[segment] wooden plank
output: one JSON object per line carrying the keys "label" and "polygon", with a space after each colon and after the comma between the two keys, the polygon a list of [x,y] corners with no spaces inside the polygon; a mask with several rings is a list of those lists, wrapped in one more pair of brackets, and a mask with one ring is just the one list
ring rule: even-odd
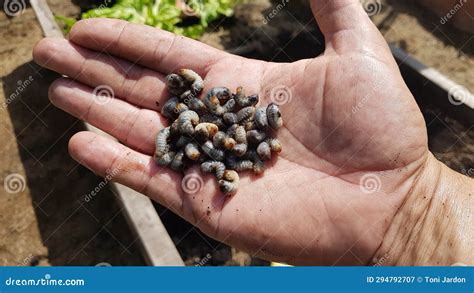
{"label": "wooden plank", "polygon": [[404,79],[408,86],[412,91],[417,93],[416,97],[419,102],[430,102],[442,109],[451,116],[456,119],[469,125],[474,125],[474,97],[468,89],[456,83],[433,68],[426,66],[401,49],[391,45],[391,51],[397,61]]}
{"label": "wooden plank", "polygon": [[[147,197],[121,184],[110,182],[110,187],[118,199],[128,223],[132,231],[139,238],[139,244],[146,262],[150,265],[155,266],[183,266],[184,264],[176,248],[157,213],[151,200]],[[45,36],[50,37],[64,37],[54,18],[46,0],[29,0],[34,10]],[[110,136],[89,124],[84,123],[84,128],[97,134]]]}

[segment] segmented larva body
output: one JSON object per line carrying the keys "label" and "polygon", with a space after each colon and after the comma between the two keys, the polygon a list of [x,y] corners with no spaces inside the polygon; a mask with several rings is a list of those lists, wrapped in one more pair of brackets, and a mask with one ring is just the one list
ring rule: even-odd
{"label": "segmented larva body", "polygon": [[157,157],[155,153],[154,158],[156,163],[161,166],[168,166],[173,160],[175,156],[175,152],[170,151],[170,152],[165,153],[162,155],[158,157]]}
{"label": "segmented larva body", "polygon": [[233,149],[236,144],[236,141],[225,133],[221,131],[219,131],[214,135],[213,140],[213,142],[214,146],[226,149],[226,150],[230,150]]}
{"label": "segmented larva body", "polygon": [[170,136],[170,127],[166,127],[166,128],[160,130],[157,135],[155,143],[155,156],[158,158],[169,152],[169,147],[168,140]]}
{"label": "segmented larva body", "polygon": [[186,145],[192,141],[192,139],[186,136],[181,136],[176,140],[175,144],[176,148],[181,149],[185,147]]}
{"label": "segmented larva body", "polygon": [[176,117],[177,116],[175,111],[176,107],[179,102],[179,99],[176,97],[172,97],[167,101],[166,101],[162,108],[161,113],[163,115],[168,118],[172,119]]}
{"label": "segmented larva body", "polygon": [[200,99],[193,97],[187,100],[185,98],[185,104],[187,101],[187,104],[190,110],[194,111],[200,114],[205,112],[207,109],[205,105]]}
{"label": "segmented larva body", "polygon": [[204,123],[199,123],[195,128],[195,133],[199,138],[204,139],[208,139],[213,138],[216,133],[217,133],[219,129],[217,125],[213,124],[214,123],[202,122]]}
{"label": "segmented larva body", "polygon": [[279,140],[275,138],[268,138],[266,141],[270,148],[272,152],[280,153],[282,150],[282,146]]}
{"label": "segmented larva body", "polygon": [[187,82],[191,84],[191,89],[193,94],[196,95],[200,93],[203,90],[204,86],[204,82],[201,76],[194,71],[190,69],[180,69],[179,71],[179,75]]}
{"label": "segmented larva body", "polygon": [[219,187],[222,193],[226,195],[232,195],[236,193],[238,189],[240,181],[240,180],[239,176],[237,172],[233,170],[225,170],[224,172],[221,180],[219,180]]}
{"label": "segmented larva body", "polygon": [[271,150],[269,144],[265,141],[259,144],[256,151],[260,158],[265,161],[271,159]]}
{"label": "segmented larva body", "polygon": [[247,141],[252,144],[257,144],[261,142],[266,139],[267,136],[265,132],[260,130],[251,130],[247,131]]}
{"label": "segmented larva body", "polygon": [[175,170],[176,171],[182,171],[184,168],[184,153],[181,149],[181,151],[178,151],[174,157],[170,165],[171,169]]}
{"label": "segmented larva body", "polygon": [[186,156],[187,157],[192,160],[195,161],[199,160],[201,153],[200,153],[198,145],[195,143],[188,143],[185,147],[184,151]]}
{"label": "segmented larva body", "polygon": [[168,166],[174,170],[182,172],[191,164],[200,164],[202,172],[214,173],[218,180],[219,188],[223,194],[231,195],[236,193],[240,183],[238,172],[250,170],[256,174],[262,174],[265,169],[265,161],[271,159],[272,153],[279,153],[282,149],[281,142],[271,136],[273,131],[281,127],[283,123],[278,105],[272,103],[266,107],[255,107],[259,100],[259,95],[247,96],[242,86],[237,88],[234,95],[227,87],[213,87],[201,100],[200,93],[204,86],[204,81],[197,73],[189,69],[180,69],[177,75],[173,73],[166,76],[165,82],[172,97],[165,102],[161,110],[162,115],[169,119],[170,126],[159,131],[156,138],[154,159],[159,166]]}
{"label": "segmented larva body", "polygon": [[239,123],[242,122],[246,122],[253,118],[255,114],[255,107],[251,106],[250,106],[240,109],[237,113],[237,119]]}
{"label": "segmented larva body", "polygon": [[257,95],[246,96],[244,91],[242,87],[238,87],[236,90],[236,94],[234,95],[234,99],[235,99],[238,106],[244,108],[242,107],[254,106],[258,103],[259,99],[259,96]]}
{"label": "segmented larva body", "polygon": [[165,83],[168,89],[173,95],[180,96],[184,91],[185,84],[185,80],[180,75],[172,73],[172,74],[167,75],[165,79]]}
{"label": "segmented larva body", "polygon": [[266,108],[262,107],[258,107],[256,110],[255,115],[255,123],[258,129],[265,130],[269,127],[268,122],[266,111],[267,113]]}
{"label": "segmented larva body", "polygon": [[196,112],[189,110],[188,110],[181,113],[178,118],[178,128],[181,134],[193,135],[195,130],[194,127],[195,126],[199,123],[199,116]]}
{"label": "segmented larva body", "polygon": [[230,159],[226,160],[226,163],[229,167],[231,169],[239,172],[249,170],[253,170],[253,167],[254,163],[250,160],[239,160],[239,158],[228,158]]}
{"label": "segmented larva body", "polygon": [[207,122],[212,123],[218,126],[219,129],[223,129],[225,126],[225,125],[222,118],[212,114],[206,114],[201,117],[200,122]]}
{"label": "segmented larva body", "polygon": [[226,167],[224,163],[219,161],[206,161],[201,164],[201,170],[206,173],[213,173],[219,180],[223,178],[224,173],[226,169]]}
{"label": "segmented larva body", "polygon": [[271,127],[275,130],[283,126],[283,122],[279,108],[279,106],[273,103],[272,103],[267,106],[266,112],[268,123]]}
{"label": "segmented larva body", "polygon": [[208,109],[211,113],[218,116],[222,116],[223,114],[233,110],[235,106],[235,100],[230,98],[231,96],[230,89],[222,87],[218,87],[210,90],[204,99],[203,102]]}
{"label": "segmented larva body", "polygon": [[222,161],[224,158],[224,151],[220,149],[218,149],[213,145],[212,141],[206,141],[201,147],[204,153],[205,153],[212,159],[218,161]]}

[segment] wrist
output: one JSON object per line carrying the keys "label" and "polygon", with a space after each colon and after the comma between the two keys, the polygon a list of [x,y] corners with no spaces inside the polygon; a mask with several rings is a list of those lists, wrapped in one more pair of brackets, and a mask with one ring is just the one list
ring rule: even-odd
{"label": "wrist", "polygon": [[468,265],[474,264],[474,216],[474,180],[453,171],[439,161],[430,153],[419,173],[415,183],[396,213],[373,260],[373,264],[377,263],[379,259],[385,259],[384,265],[450,265],[462,263]]}

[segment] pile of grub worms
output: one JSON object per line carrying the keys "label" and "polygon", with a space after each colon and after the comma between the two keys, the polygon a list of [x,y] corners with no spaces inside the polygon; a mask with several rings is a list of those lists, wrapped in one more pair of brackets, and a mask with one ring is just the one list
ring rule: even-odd
{"label": "pile of grub worms", "polygon": [[201,172],[212,173],[216,176],[220,190],[224,195],[232,195],[237,192],[239,185],[239,172],[250,171],[258,175],[262,174],[265,169],[265,162],[271,159],[273,153],[280,153],[282,149],[281,144],[278,139],[271,137],[272,133],[284,125],[278,105],[272,103],[265,107],[256,106],[259,101],[259,96],[255,94],[247,96],[242,87],[237,87],[235,94],[225,87],[215,87],[209,90],[204,97],[200,97],[204,87],[204,82],[201,76],[189,69],[182,69],[166,76],[166,85],[171,97],[166,101],[161,110],[162,115],[168,118],[169,126],[162,129],[157,133],[154,159],[159,166],[168,166],[175,171],[183,172],[190,166],[194,164],[200,164]]}

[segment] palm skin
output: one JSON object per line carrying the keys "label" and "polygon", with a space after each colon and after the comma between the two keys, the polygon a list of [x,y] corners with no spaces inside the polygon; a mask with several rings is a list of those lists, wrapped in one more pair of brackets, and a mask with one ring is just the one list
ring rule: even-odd
{"label": "palm skin", "polygon": [[[267,259],[299,264],[368,264],[379,246],[395,213],[415,183],[427,157],[427,136],[422,116],[403,80],[385,42],[356,1],[342,0],[338,1],[312,1],[312,6],[325,37],[327,49],[322,56],[289,64],[278,64],[246,59],[221,52],[201,44],[154,29],[113,20],[90,20],[79,22],[72,30],[70,40],[44,39],[35,48],[34,57],[39,64],[71,77],[58,80],[51,86],[50,97],[55,105],[116,137],[122,144],[89,132],[78,133],[70,141],[70,154],[82,164],[101,175],[118,168],[122,171],[113,179],[143,193],[174,211],[212,237]],[[228,198],[221,196],[213,176],[203,176],[195,166],[185,173],[204,179],[197,192],[187,193],[183,190],[183,175],[157,166],[151,158],[156,132],[167,124],[155,102],[162,104],[166,96],[162,78],[173,70],[186,67],[194,69],[205,78],[205,90],[217,86],[226,86],[233,89],[240,85],[249,93],[259,93],[262,105],[277,100],[275,89],[285,88],[286,99],[280,102],[285,125],[278,133],[284,151],[267,164],[268,168],[262,176],[243,173],[238,194]],[[104,84],[112,87],[116,98],[105,103],[95,103],[94,88]]]}

